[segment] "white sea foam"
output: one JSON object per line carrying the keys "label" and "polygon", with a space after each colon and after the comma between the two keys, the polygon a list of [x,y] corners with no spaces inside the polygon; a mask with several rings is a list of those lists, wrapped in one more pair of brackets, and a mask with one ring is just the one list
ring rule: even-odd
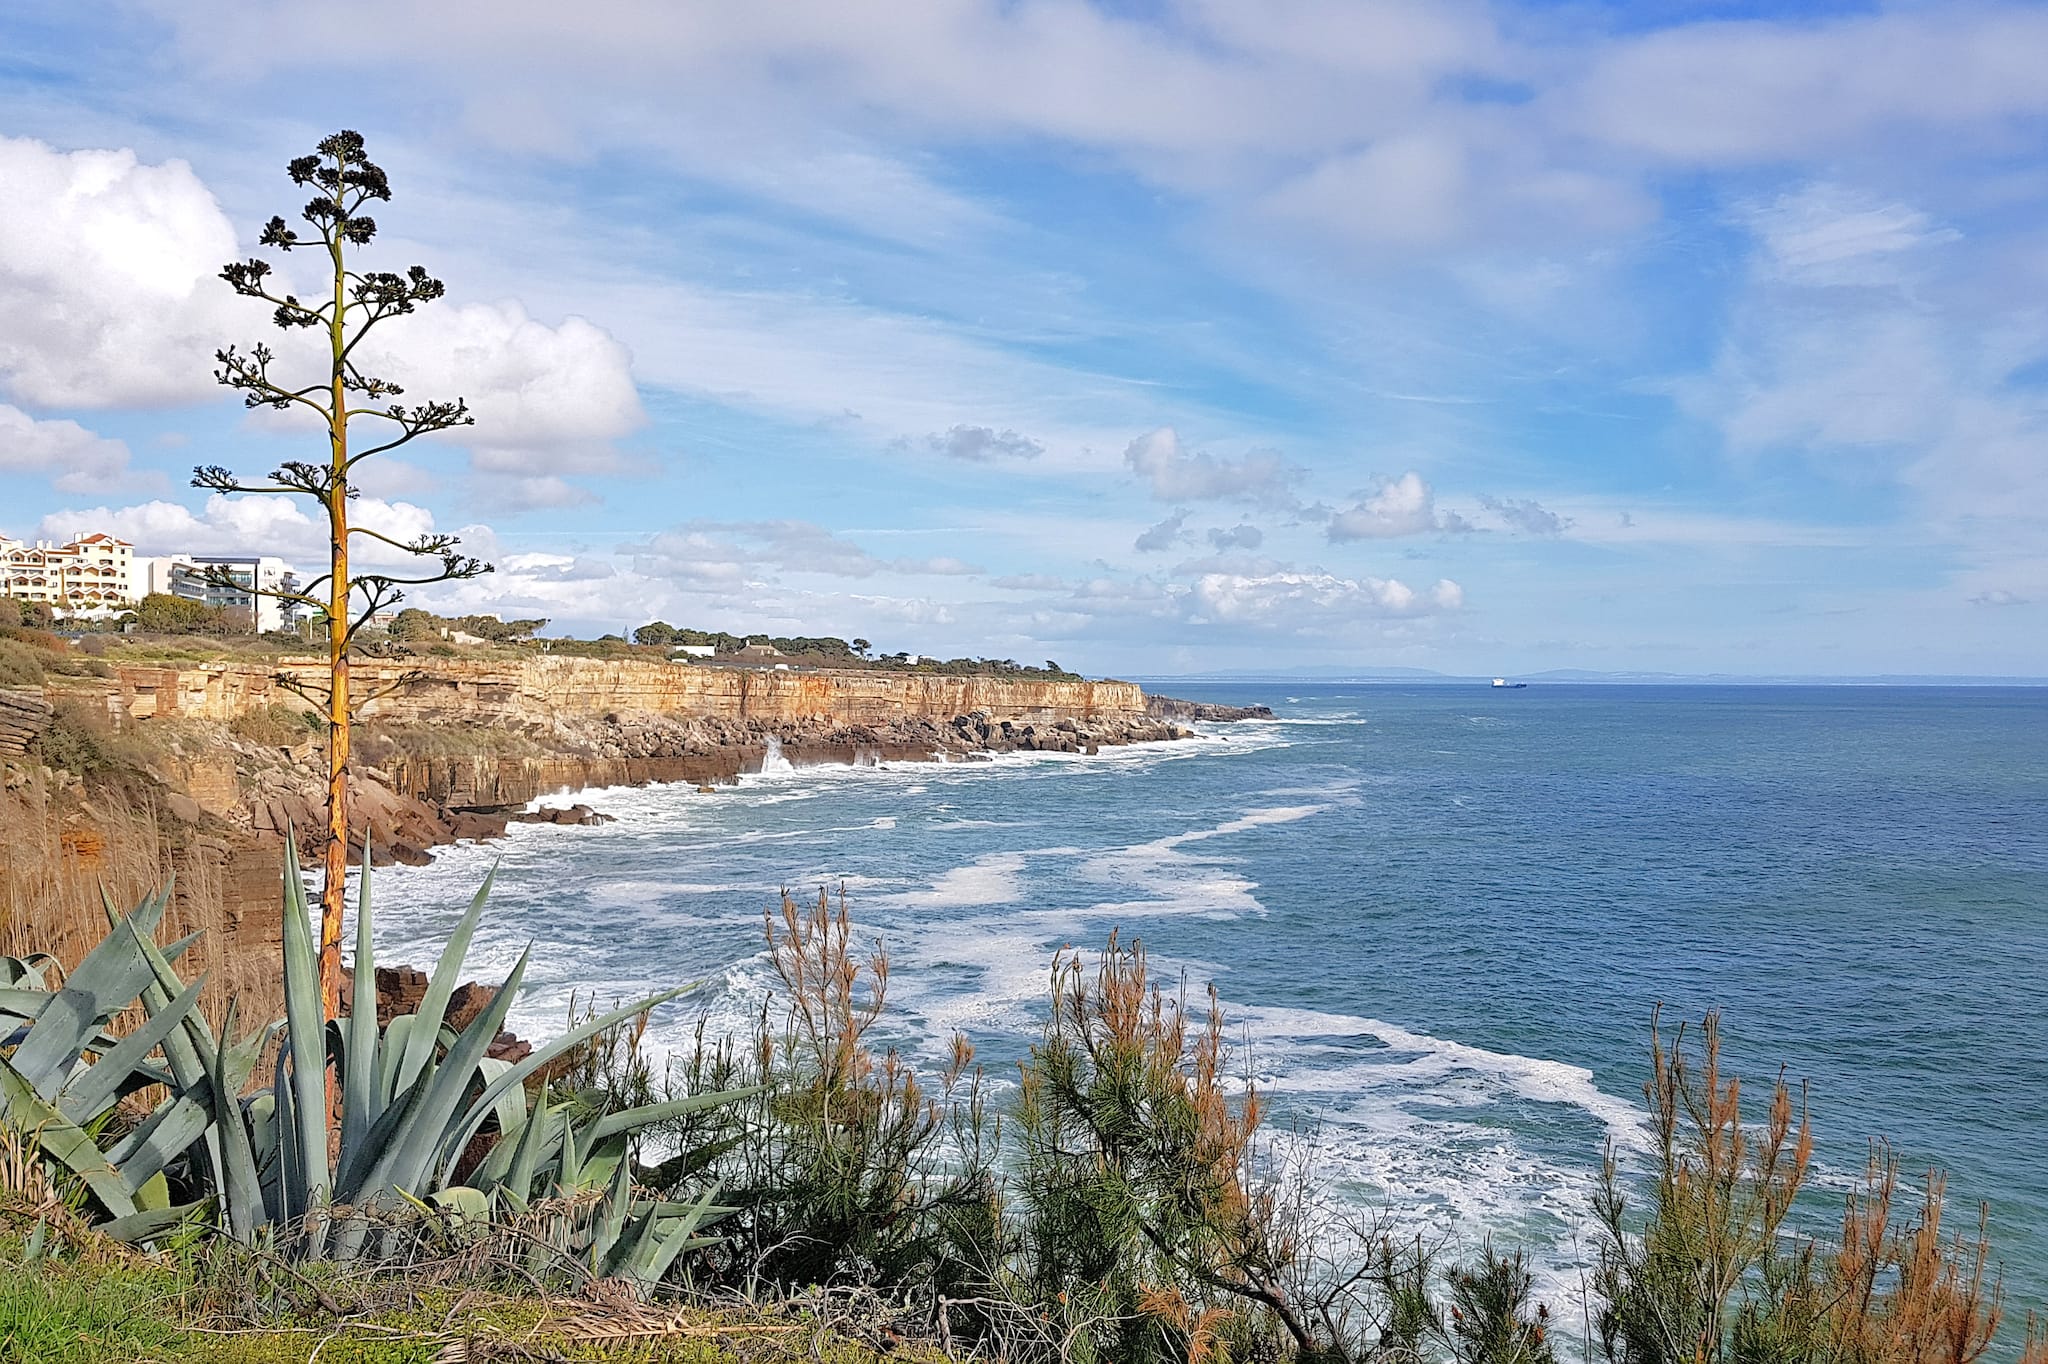
{"label": "white sea foam", "polygon": [[1022,898],[1021,876],[1026,862],[1024,853],[993,853],[979,857],[969,864],[944,872],[925,890],[907,892],[888,897],[894,904],[923,909],[963,906],[1014,904]]}

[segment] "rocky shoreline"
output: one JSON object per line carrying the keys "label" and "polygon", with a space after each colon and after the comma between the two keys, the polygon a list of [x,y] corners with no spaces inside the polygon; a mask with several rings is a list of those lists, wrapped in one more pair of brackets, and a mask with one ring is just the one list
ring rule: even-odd
{"label": "rocky shoreline", "polygon": [[1269,706],[1261,705],[1239,706],[1217,703],[1193,701],[1147,693],[1145,699],[1147,715],[1155,719],[1230,722],[1252,719],[1271,719],[1274,713]]}
{"label": "rocky shoreline", "polygon": [[[437,846],[502,836],[513,822],[583,824],[603,822],[606,816],[582,804],[530,811],[526,807],[551,795],[597,787],[684,783],[710,793],[761,770],[772,752],[796,766],[973,760],[1007,752],[1097,753],[1101,748],[1184,739],[1194,733],[1176,720],[1147,716],[1020,722],[978,710],[943,721],[913,715],[882,724],[838,724],[822,720],[780,721],[632,714],[560,722],[530,751],[437,755],[412,751],[403,733],[367,733],[353,775],[350,820],[356,842],[368,833],[372,865],[426,864]],[[251,833],[275,836],[294,830],[310,855],[324,821],[317,747],[309,744],[283,754],[287,761],[266,763],[250,778],[242,809]],[[1238,720],[1263,707],[1225,715],[1212,706],[1187,718]]]}

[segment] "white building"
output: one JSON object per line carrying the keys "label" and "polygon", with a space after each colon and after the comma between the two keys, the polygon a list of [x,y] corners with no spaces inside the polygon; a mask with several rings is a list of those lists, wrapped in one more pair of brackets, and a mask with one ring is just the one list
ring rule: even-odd
{"label": "white building", "polygon": [[0,595],[48,605],[57,615],[91,617],[115,615],[140,599],[132,544],[98,532],[80,535],[62,545],[40,540],[31,544],[0,535]]}
{"label": "white building", "polygon": [[262,633],[294,628],[305,611],[300,605],[265,593],[299,590],[299,581],[291,568],[276,556],[178,555],[149,560],[147,574],[148,588],[225,610],[238,626]]}
{"label": "white building", "polygon": [[672,651],[673,655],[695,658],[710,658],[715,656],[715,645],[674,645]]}

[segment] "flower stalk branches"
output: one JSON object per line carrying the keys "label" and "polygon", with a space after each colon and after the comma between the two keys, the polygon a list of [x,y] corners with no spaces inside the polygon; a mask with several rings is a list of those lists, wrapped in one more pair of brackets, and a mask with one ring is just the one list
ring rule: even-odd
{"label": "flower stalk branches", "polygon": [[[260,246],[286,252],[303,249],[326,256],[322,296],[311,302],[284,288],[262,257],[229,263],[220,276],[237,294],[271,305],[271,322],[286,333],[313,332],[326,340],[325,371],[288,379],[275,372],[280,357],[266,344],[217,351],[216,381],[241,393],[246,407],[307,411],[324,425],[329,447],[325,461],[285,460],[263,480],[246,480],[220,465],[195,468],[193,485],[220,493],[288,494],[311,498],[326,512],[330,545],[328,572],[302,586],[233,585],[240,591],[281,600],[309,610],[326,630],[328,665],[325,687],[293,679],[286,685],[319,706],[327,718],[328,789],[318,961],[320,993],[330,1014],[339,1007],[341,930],[349,835],[347,767],[352,717],[359,707],[405,684],[405,680],[367,696],[351,696],[348,662],[358,636],[377,614],[405,599],[406,588],[478,577],[492,566],[462,552],[456,536],[428,534],[406,541],[349,521],[356,465],[434,433],[474,423],[463,399],[404,403],[401,385],[362,368],[357,349],[376,326],[443,297],[445,286],[416,264],[402,274],[353,268],[352,252],[371,243],[378,227],[366,207],[392,198],[386,173],[367,158],[361,135],[343,130],[321,141],[315,153],[289,162],[291,182],[314,191],[301,213],[306,229],[273,216],[259,236]],[[356,572],[350,554],[364,540],[421,560],[417,572]],[[351,422],[370,423],[363,442],[351,445]],[[228,585],[228,570],[215,569],[213,579]]]}

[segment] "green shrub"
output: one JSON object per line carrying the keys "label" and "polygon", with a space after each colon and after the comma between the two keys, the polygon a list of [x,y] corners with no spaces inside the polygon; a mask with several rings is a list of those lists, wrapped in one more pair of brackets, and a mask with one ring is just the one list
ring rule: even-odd
{"label": "green shrub", "polygon": [[15,628],[19,627],[46,628],[53,622],[54,614],[47,604],[0,596],[0,628]]}
{"label": "green shrub", "polygon": [[0,640],[11,641],[50,653],[64,653],[67,647],[62,639],[44,629],[26,626],[0,628]]}
{"label": "green shrub", "polygon": [[45,674],[43,664],[36,650],[13,640],[0,639],[0,687],[37,687],[43,684]]}
{"label": "green shrub", "polygon": [[134,610],[138,629],[155,633],[172,634],[222,634],[228,631],[226,611],[199,602],[165,593],[151,593],[144,597]]}
{"label": "green shrub", "polygon": [[[1652,1079],[1645,1087],[1657,1153],[1645,1208],[1633,1215],[1610,1155],[1596,1209],[1601,1240],[1593,1285],[1602,1302],[1597,1322],[1602,1352],[1615,1364],[1748,1364],[1752,1361],[1838,1361],[1842,1364],[1970,1364],[1988,1352],[2002,1315],[2002,1295],[1981,1221],[1975,1234],[1944,1235],[1945,1178],[1930,1171],[1917,1213],[1900,1225],[1893,1212],[1900,1166],[1881,1145],[1874,1150],[1861,1187],[1849,1194],[1839,1242],[1825,1247],[1792,1235],[1785,1224],[1807,1176],[1813,1143],[1806,1115],[1782,1079],[1773,1089],[1763,1123],[1744,1121],[1738,1081],[1719,1071],[1719,1019],[1710,1013],[1694,1049],[1681,1029],[1666,1048],[1652,1025]],[[2038,1340],[2030,1319],[2023,1354],[2027,1364],[2048,1362],[2048,1342]]]}
{"label": "green shrub", "polygon": [[[669,1134],[688,1155],[657,1170],[656,1183],[686,1183],[710,1170],[735,1212],[711,1272],[735,1287],[766,1282],[787,1290],[848,1279],[914,1292],[921,1301],[976,1292],[1001,1253],[993,1126],[984,1122],[979,1080],[965,1038],[957,1038],[952,1063],[932,1096],[897,1052],[873,1049],[866,1035],[884,1009],[888,968],[885,953],[858,951],[843,900],[835,913],[823,891],[811,905],[783,896],[780,917],[768,920],[766,937],[790,1007],[779,1029],[764,1020],[751,1048],[697,1045],[672,1092],[685,1094],[759,1085],[755,1097],[672,1126]],[[645,1102],[651,1078],[630,1064],[610,1066],[609,1102]]]}
{"label": "green shrub", "polygon": [[304,742],[309,736],[324,731],[324,722],[315,712],[279,703],[272,704],[238,715],[228,723],[230,732],[244,741],[270,747],[286,748]]}
{"label": "green shrub", "polygon": [[112,770],[116,764],[113,728],[104,711],[87,703],[71,699],[62,699],[57,702],[52,720],[32,741],[31,753],[47,766],[67,770],[82,777],[101,775]]}

